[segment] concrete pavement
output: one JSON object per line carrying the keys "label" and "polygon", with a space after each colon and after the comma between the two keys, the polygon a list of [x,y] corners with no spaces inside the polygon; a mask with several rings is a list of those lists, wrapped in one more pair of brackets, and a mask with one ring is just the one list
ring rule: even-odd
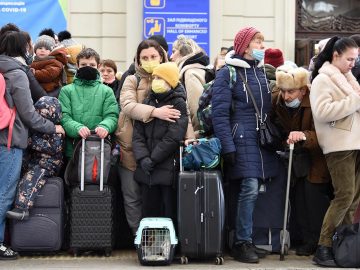
{"label": "concrete pavement", "polygon": [[246,264],[235,261],[230,257],[225,256],[225,263],[219,266],[213,264],[213,260],[199,261],[190,260],[189,265],[181,265],[178,259],[174,259],[173,264],[167,267],[145,267],[140,265],[137,258],[136,252],[132,250],[118,250],[113,252],[112,256],[108,257],[96,255],[83,255],[76,258],[65,253],[53,256],[23,256],[14,261],[0,261],[0,269],[8,270],[23,269],[46,270],[44,269],[57,270],[80,269],[119,269],[123,270],[138,269],[184,269],[188,270],[209,269],[214,269],[218,270],[223,269],[259,269],[263,270],[268,269],[322,269],[311,262],[311,257],[301,257],[294,255],[294,251],[290,251],[290,255],[286,256],[285,261],[279,261],[279,255],[270,255],[261,260],[259,264]]}

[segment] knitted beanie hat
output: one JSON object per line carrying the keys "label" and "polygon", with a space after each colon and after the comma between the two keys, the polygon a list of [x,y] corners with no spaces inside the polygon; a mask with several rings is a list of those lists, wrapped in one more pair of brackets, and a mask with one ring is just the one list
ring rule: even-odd
{"label": "knitted beanie hat", "polygon": [[168,45],[166,39],[161,35],[154,35],[147,38],[150,40],[155,40],[167,53],[168,51]]}
{"label": "knitted beanie hat", "polygon": [[49,50],[52,51],[52,50],[55,46],[55,39],[49,36],[45,35],[42,35],[38,37],[34,46],[34,51],[36,52],[37,49],[41,47],[44,47]]}
{"label": "knitted beanie hat", "polygon": [[154,69],[152,75],[155,76],[155,75],[161,78],[167,82],[172,88],[174,88],[178,85],[179,81],[179,70],[177,66],[174,62],[167,62],[161,64],[155,68]]}
{"label": "knitted beanie hat", "polygon": [[265,55],[264,62],[265,64],[269,64],[276,68],[284,64],[284,60],[282,51],[278,49],[269,48],[265,50]]}
{"label": "knitted beanie hat", "polygon": [[301,68],[295,68],[289,65],[281,65],[283,66],[279,66],[276,70],[276,86],[282,89],[299,89],[309,84],[309,73],[306,69],[299,67]]}
{"label": "knitted beanie hat", "polygon": [[234,41],[234,47],[235,53],[241,56],[243,56],[244,53],[246,49],[249,45],[255,34],[261,32],[253,27],[246,27],[242,29],[236,34]]}

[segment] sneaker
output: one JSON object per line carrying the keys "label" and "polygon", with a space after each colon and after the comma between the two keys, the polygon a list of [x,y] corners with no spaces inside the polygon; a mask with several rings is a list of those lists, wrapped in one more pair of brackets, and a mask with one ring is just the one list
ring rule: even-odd
{"label": "sneaker", "polygon": [[296,248],[296,255],[299,256],[309,256],[315,253],[317,246],[316,244],[312,243],[307,243],[305,244],[300,246]]}
{"label": "sneaker", "polygon": [[268,255],[270,252],[264,249],[258,248],[255,244],[251,243],[253,248],[255,252],[258,256],[259,258],[263,258],[267,256],[265,255]]}
{"label": "sneaker", "polygon": [[319,245],[316,250],[315,254],[313,258],[313,261],[317,264],[321,266],[330,267],[337,267],[337,265],[335,262],[331,247],[327,247],[325,246]]}
{"label": "sneaker", "polygon": [[16,208],[12,208],[14,209],[7,211],[6,216],[6,217],[10,219],[21,220],[27,220],[29,217],[29,211],[25,209]]}
{"label": "sneaker", "polygon": [[13,260],[17,259],[18,255],[19,254],[11,249],[12,248],[6,247],[2,242],[0,245],[0,260]]}
{"label": "sneaker", "polygon": [[250,242],[244,242],[234,245],[231,251],[232,254],[231,254],[234,258],[235,260],[246,263],[258,263],[259,261],[259,257],[257,253],[256,253],[252,243]]}

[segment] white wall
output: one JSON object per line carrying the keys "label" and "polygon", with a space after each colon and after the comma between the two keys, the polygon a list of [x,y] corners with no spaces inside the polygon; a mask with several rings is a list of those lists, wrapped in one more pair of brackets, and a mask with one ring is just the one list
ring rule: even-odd
{"label": "white wall", "polygon": [[[117,62],[119,69],[124,71],[132,61],[138,44],[142,38],[142,10],[143,0],[68,0],[69,13],[68,20],[68,28],[75,39],[84,44],[97,50],[102,58],[110,58]],[[253,26],[257,28],[265,35],[265,46],[278,48],[282,50],[287,60],[294,60],[295,36],[295,0],[210,0],[210,57],[212,62],[222,46],[233,46],[233,40],[238,30],[246,26]]]}

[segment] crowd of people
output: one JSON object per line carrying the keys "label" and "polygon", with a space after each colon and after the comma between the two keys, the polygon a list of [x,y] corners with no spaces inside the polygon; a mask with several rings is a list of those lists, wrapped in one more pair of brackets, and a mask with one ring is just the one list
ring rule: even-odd
{"label": "crowd of people", "polygon": [[[33,45],[29,35],[11,23],[0,28],[0,73],[6,78],[5,100],[10,108],[17,108],[13,127],[6,126],[0,133],[0,259],[14,259],[19,255],[4,243],[6,217],[19,220],[27,219],[35,198],[48,178],[63,173],[73,154],[75,141],[90,135],[92,130],[101,138],[110,137],[121,153],[121,158],[114,166],[121,186],[127,222],[135,236],[141,218],[157,216],[169,217],[176,221],[176,182],[179,165],[178,149],[181,142],[192,143],[203,135],[198,115],[199,99],[203,92],[205,84],[212,80],[212,122],[215,136],[221,141],[224,179],[238,186],[235,216],[235,230],[231,256],[240,262],[255,263],[268,253],[255,246],[252,240],[253,215],[261,181],[276,177],[284,167],[278,152],[260,147],[258,125],[269,119],[281,130],[282,150],[295,143],[293,177],[290,198],[292,209],[290,220],[290,237],[296,248],[296,254],[308,256],[314,254],[313,261],[319,265],[331,267],[337,266],[331,249],[333,232],[340,224],[351,224],[360,201],[360,140],[356,131],[360,131],[360,35],[348,37],[334,37],[321,41],[320,52],[312,58],[310,67],[300,67],[285,58],[279,48],[264,48],[264,33],[251,26],[238,30],[232,48],[222,48],[212,65],[205,51],[193,40],[181,34],[174,43],[169,55],[167,41],[161,36],[153,36],[138,45],[132,65],[124,73],[118,72],[115,62],[109,59],[102,59],[96,51],[76,42],[67,30],[56,34],[50,29],[44,29]],[[236,69],[236,81],[231,83],[233,76],[228,65]],[[254,104],[259,108],[257,113]]]}

